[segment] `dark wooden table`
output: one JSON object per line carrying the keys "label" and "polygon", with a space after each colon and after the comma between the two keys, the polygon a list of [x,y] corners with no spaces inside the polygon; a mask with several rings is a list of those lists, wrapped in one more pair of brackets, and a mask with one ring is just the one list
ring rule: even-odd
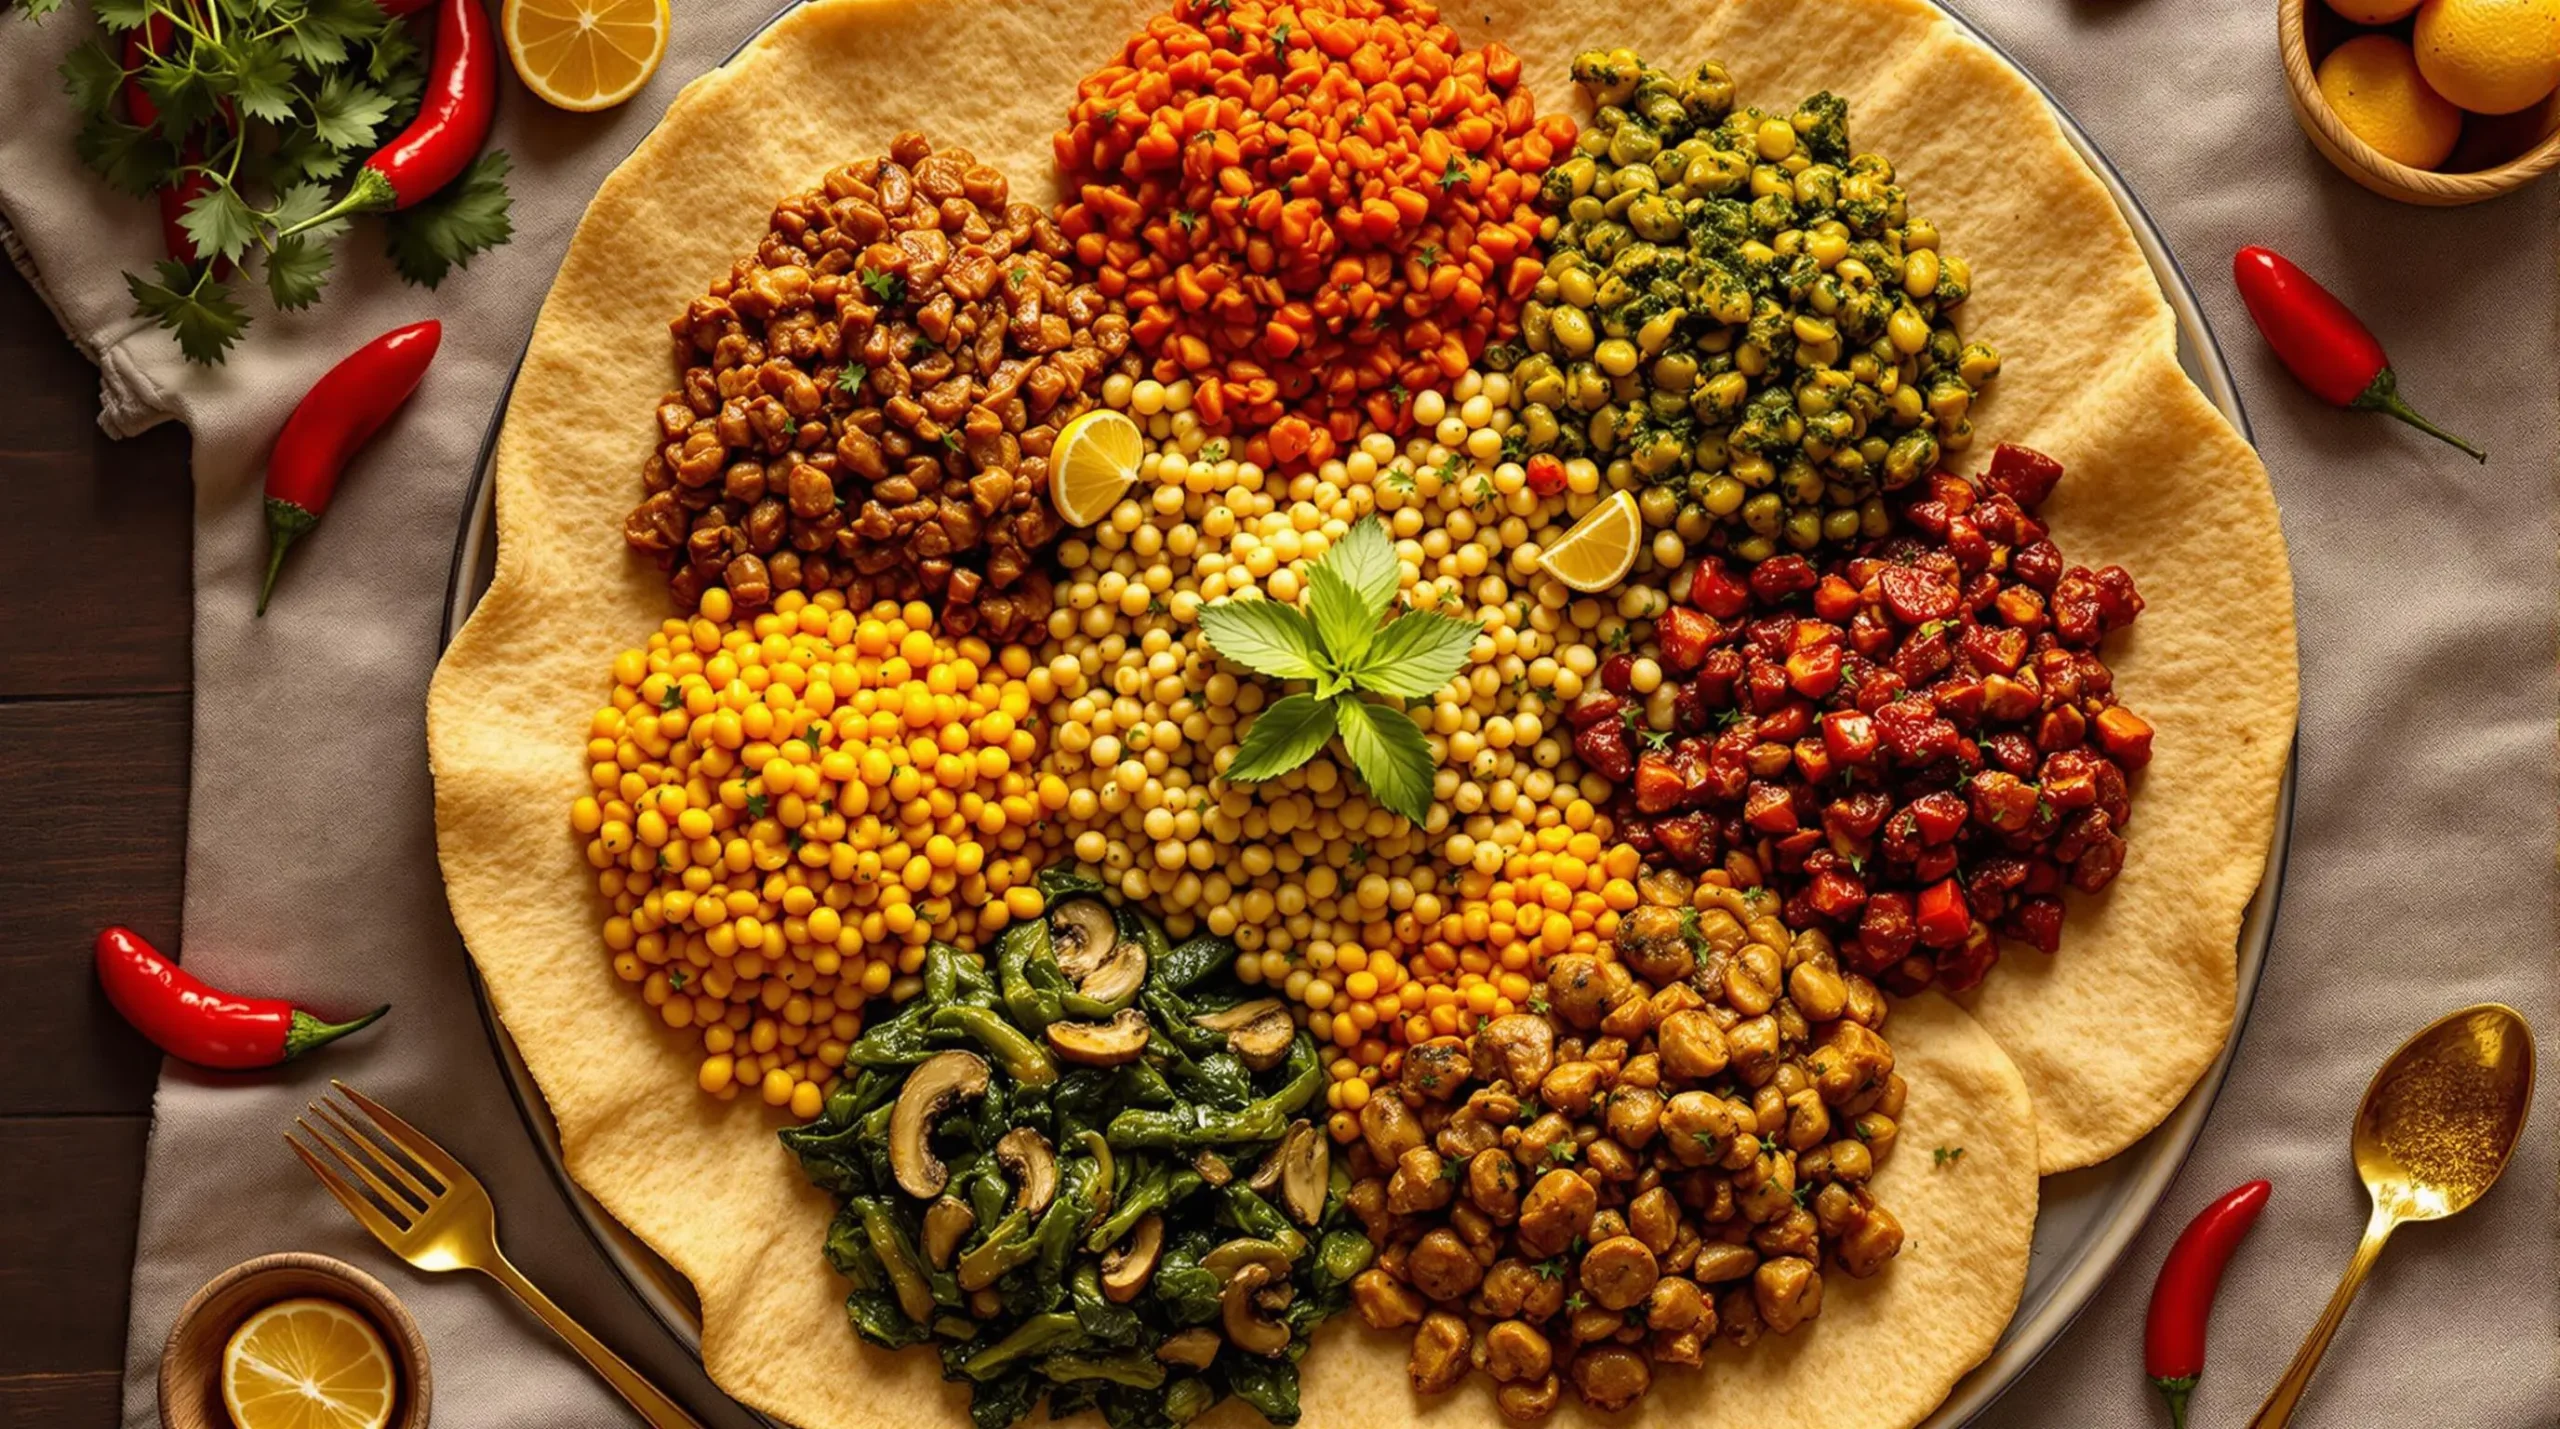
{"label": "dark wooden table", "polygon": [[0,1042],[0,1425],[101,1429],[118,1421],[129,1284],[157,1054],[107,1006],[91,974],[90,943],[101,924],[123,921],[164,946],[176,946],[183,884],[191,703],[191,491],[187,433],[171,423],[137,439],[111,443],[97,428],[97,377],[22,278],[0,263],[0,484],[14,507],[0,526],[0,826],[12,834],[0,865],[0,903],[15,925],[0,940],[0,979],[10,1011]]}

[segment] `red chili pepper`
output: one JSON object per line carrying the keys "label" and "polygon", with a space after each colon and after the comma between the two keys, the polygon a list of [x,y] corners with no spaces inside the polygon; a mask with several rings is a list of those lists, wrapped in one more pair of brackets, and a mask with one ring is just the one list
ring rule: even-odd
{"label": "red chili pepper", "polygon": [[2163,1263],[2148,1308],[2144,1369],[2167,1403],[2174,1427],[2185,1429],[2188,1399],[2202,1371],[2211,1309],[2228,1259],[2269,1201],[2271,1186],[2266,1180],[2254,1180],[2233,1189],[2203,1208],[2183,1231]]}
{"label": "red chili pepper", "polygon": [[[159,109],[137,77],[168,49],[175,34],[173,21],[168,14],[154,10],[144,26],[125,33],[121,63],[130,76],[122,90],[130,122],[147,130],[157,124]],[[200,259],[192,239],[180,221],[190,204],[213,186],[210,177],[192,169],[176,184],[160,187],[155,194],[167,256],[190,266]],[[201,154],[190,138],[182,157],[187,164],[199,162]]]}
{"label": "red chili pepper", "polygon": [[2384,412],[2485,462],[2486,453],[2463,439],[2438,428],[2411,408],[2396,392],[2396,376],[2378,339],[2343,303],[2289,260],[2261,246],[2241,248],[2234,256],[2234,280],[2255,323],[2287,368],[2317,395],[2335,405],[2353,410]]}
{"label": "red chili pepper", "polygon": [[431,319],[392,330],[366,344],[323,375],[299,403],[278,436],[268,467],[264,499],[271,546],[256,611],[263,616],[287,549],[323,516],[348,461],[411,396],[440,347],[441,324]]}
{"label": "red chili pepper", "polygon": [[275,1066],[370,1025],[390,1009],[387,1005],[346,1023],[328,1023],[282,999],[241,997],[208,987],[127,927],[110,926],[97,937],[94,954],[99,977],[110,1002],[138,1030],[168,1054],[197,1065],[222,1070],[247,1070]]}
{"label": "red chili pepper", "polygon": [[[495,113],[497,39],[482,0],[433,0],[439,5],[432,72],[418,114],[406,129],[364,162],[349,193],[323,212],[285,231],[286,236],[352,213],[411,207],[446,186],[464,171],[490,135]],[[428,0],[393,0],[384,7],[393,14],[392,4],[424,5]]]}

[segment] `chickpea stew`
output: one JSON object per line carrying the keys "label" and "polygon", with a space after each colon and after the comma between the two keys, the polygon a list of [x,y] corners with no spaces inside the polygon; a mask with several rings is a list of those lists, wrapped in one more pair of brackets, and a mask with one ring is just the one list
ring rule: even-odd
{"label": "chickpea stew", "polygon": [[1698,1368],[1715,1339],[1746,1350],[1765,1332],[1787,1336],[1821,1314],[1827,1274],[1864,1279],[1886,1269],[1906,1232],[1868,1185],[1895,1150],[1908,1091],[1883,1032],[1887,1003],[1872,981],[1843,969],[1822,933],[1790,934],[1769,905],[1723,882],[1662,873],[1644,880],[1644,901],[1619,921],[1612,958],[1567,953],[1548,962],[1543,998],[1522,1011],[1405,1052],[1398,1087],[1364,1106],[1348,1204],[1381,1252],[1352,1286],[1353,1302],[1371,1328],[1415,1327],[1408,1373],[1418,1392],[1445,1392],[1480,1367],[1505,1418],[1528,1423],[1551,1415],[1568,1391],[1597,1413],[1627,1410],[1646,1394],[1659,1367]]}

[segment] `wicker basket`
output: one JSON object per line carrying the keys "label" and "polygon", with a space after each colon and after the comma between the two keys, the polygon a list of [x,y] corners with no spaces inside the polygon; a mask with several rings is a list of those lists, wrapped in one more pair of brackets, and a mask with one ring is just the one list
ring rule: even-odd
{"label": "wicker basket", "polygon": [[[2499,116],[2465,115],[2462,137],[2444,170],[2419,170],[2389,159],[2352,133],[2326,103],[2315,80],[2316,66],[2329,50],[2360,30],[2317,0],[2277,0],[2279,39],[2294,114],[2312,144],[2342,171],[2368,190],[2411,204],[2443,207],[2477,203],[2516,190],[2560,164],[2560,94],[2518,114]],[[2406,20],[2391,28],[2405,40],[2410,26]]]}

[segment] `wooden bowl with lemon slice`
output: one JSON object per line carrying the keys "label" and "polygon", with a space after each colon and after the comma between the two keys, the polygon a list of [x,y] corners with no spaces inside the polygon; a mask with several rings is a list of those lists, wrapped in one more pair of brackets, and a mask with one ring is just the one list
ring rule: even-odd
{"label": "wooden bowl with lemon slice", "polygon": [[157,1393],[163,1429],[423,1429],[429,1422],[432,1392],[428,1352],[415,1322],[383,1283],[349,1264],[313,1253],[284,1253],[259,1257],[229,1268],[206,1285],[181,1309],[164,1348]]}
{"label": "wooden bowl with lemon slice", "polygon": [[2495,198],[2519,188],[2560,165],[2560,93],[2551,94],[2517,112],[2504,114],[2462,113],[2460,134],[2448,157],[2435,167],[2416,167],[2388,155],[2354,131],[2321,90],[2318,68],[2338,47],[2362,35],[2383,34],[2407,44],[2414,26],[2406,16],[2372,29],[2349,21],[2321,0],[2277,0],[2279,38],[2293,112],[2306,135],[2323,155],[2361,186],[2387,197],[2422,206],[2460,206]]}

